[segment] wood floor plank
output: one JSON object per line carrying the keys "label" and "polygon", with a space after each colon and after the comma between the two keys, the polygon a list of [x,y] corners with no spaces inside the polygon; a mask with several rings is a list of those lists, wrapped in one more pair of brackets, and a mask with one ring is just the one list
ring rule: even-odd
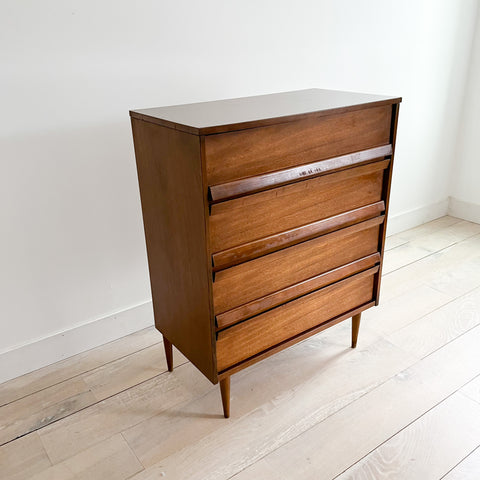
{"label": "wood floor plank", "polygon": [[[325,334],[301,343],[234,376],[232,384],[232,399],[236,406],[231,418],[237,419],[269,404],[272,398],[286,402],[292,397],[296,397],[296,402],[301,401],[301,392],[312,390],[312,398],[317,398],[319,411],[323,408],[328,411],[336,408],[358,396],[407,364],[413,363],[415,359],[406,357],[381,340],[379,336],[365,328],[356,352],[349,349],[350,326],[347,322],[329,329]],[[195,398],[147,420],[124,432],[125,437],[144,466],[150,466],[190,444],[200,440],[211,433],[220,431],[232,421],[216,421],[222,419],[218,387],[200,398]],[[354,377],[356,381],[347,382],[337,390],[337,397],[331,397],[336,383],[335,377],[329,374],[332,370],[343,378],[348,375]],[[386,351],[384,367],[375,371],[372,367],[375,354],[379,351]],[[298,362],[306,356],[311,360],[307,365],[302,363],[300,369]],[[359,355],[364,359],[367,369],[354,359]],[[321,403],[322,398],[326,405]]]}
{"label": "wood floor plank", "polygon": [[[235,376],[232,385],[232,399],[236,407],[228,421],[216,421],[213,425],[204,419],[188,418],[188,422],[177,422],[178,429],[168,425],[168,419],[157,417],[149,422],[150,427],[145,423],[123,434],[144,465],[151,465],[152,470],[158,466],[153,462],[159,462],[167,478],[186,478],[193,479],[227,478],[347,405],[377,386],[407,365],[417,361],[381,339],[364,348],[359,344],[356,350],[348,349],[349,324],[343,324],[337,331],[337,340],[333,336],[330,347],[320,335],[275,356],[269,361],[261,362],[247,372],[241,372]],[[197,413],[211,404],[211,398],[206,397],[196,400]],[[154,451],[146,441],[149,437],[157,447]],[[252,381],[259,385],[258,390],[252,386]],[[176,444],[174,449],[168,447],[172,442]],[[384,360],[380,363],[376,360],[380,357]],[[310,362],[303,361],[307,355]],[[142,432],[148,432],[142,439]]]}
{"label": "wood floor plank", "polygon": [[438,480],[456,465],[480,443],[480,405],[460,394],[455,393],[384,443],[358,462],[337,478],[339,480],[370,480],[390,478],[417,480]]}
{"label": "wood floor plank", "polygon": [[66,460],[61,463],[48,468],[32,476],[30,480],[117,480],[125,480],[143,470],[143,468],[121,435],[118,434]]}
{"label": "wood floor plank", "polygon": [[51,464],[41,441],[37,433],[33,433],[1,447],[0,448],[0,475],[3,480],[29,480],[34,473],[48,468]]}
{"label": "wood floor plank", "polygon": [[400,329],[446,304],[453,300],[452,296],[428,286],[423,284],[385,301],[381,299],[378,307],[367,310],[362,313],[362,324],[376,331],[382,335],[386,336]]}
{"label": "wood floor plank", "polygon": [[[288,479],[331,479],[343,472],[377,447],[474,378],[480,374],[480,351],[477,347],[480,340],[480,327],[477,327],[438,350],[332,415],[234,476],[235,480],[258,478],[265,478],[273,471]],[[219,475],[209,478],[226,478]]]}
{"label": "wood floor plank", "polygon": [[[381,301],[387,301],[421,285],[428,285],[455,298],[467,292],[480,285],[479,273],[476,265],[480,260],[480,235],[476,235],[470,238],[401,268],[382,276],[382,286]],[[473,277],[468,277],[469,273],[473,273]],[[441,278],[442,282],[437,281]]]}
{"label": "wood floor plank", "polygon": [[427,315],[424,316],[413,323],[387,336],[388,340],[402,349],[409,352],[413,355],[423,357],[436,349],[441,347],[450,341],[474,327],[480,324],[480,287],[469,294],[462,296]]}
{"label": "wood floor plank", "polygon": [[151,327],[74,356],[35,371],[0,384],[0,406],[1,406],[89,371],[142,349],[163,341],[161,335],[155,328]]}
{"label": "wood floor plank", "polygon": [[162,412],[175,405],[202,394],[209,389],[214,389],[213,385],[189,363],[176,367],[173,373],[165,373],[107,399],[61,420],[40,430],[39,434],[50,459],[54,465],[73,456],[85,449]]}
{"label": "wood floor plank", "polygon": [[39,429],[61,418],[65,417],[90,405],[94,404],[97,400],[83,380],[77,377],[66,381],[42,391],[38,392],[6,405],[0,408],[0,446],[16,438]]}
{"label": "wood floor plank", "polygon": [[442,480],[478,480],[480,473],[480,445],[462,461],[443,477],[442,476]]}
{"label": "wood floor plank", "polygon": [[[159,343],[103,365],[85,374],[77,376],[53,386],[42,390],[0,407],[0,445],[26,434],[44,427],[122,391],[167,371],[164,349]],[[175,351],[174,360],[174,365],[177,366],[187,361],[180,352]]]}
{"label": "wood floor plank", "polygon": [[480,404],[480,376],[476,378],[475,378],[461,389],[461,392],[478,403]]}
{"label": "wood floor plank", "polygon": [[447,228],[458,223],[462,221],[461,219],[455,217],[449,216],[444,216],[434,220],[396,234],[388,237],[395,239],[400,239],[404,241],[411,241],[423,237],[428,236],[442,229]]}

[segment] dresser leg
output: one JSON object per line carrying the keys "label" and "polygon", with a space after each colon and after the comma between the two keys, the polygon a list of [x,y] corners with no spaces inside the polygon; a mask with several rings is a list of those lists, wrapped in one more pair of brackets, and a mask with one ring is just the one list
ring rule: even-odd
{"label": "dresser leg", "polygon": [[224,415],[225,418],[229,418],[230,414],[230,376],[226,377],[220,381],[220,387],[223,407]]}
{"label": "dresser leg", "polygon": [[357,344],[357,340],[359,331],[361,315],[361,313],[358,314],[352,317],[352,348],[355,348]]}
{"label": "dresser leg", "polygon": [[163,335],[163,340],[165,352],[166,359],[167,363],[168,371],[171,372],[173,371],[173,350],[172,343],[164,336]]}

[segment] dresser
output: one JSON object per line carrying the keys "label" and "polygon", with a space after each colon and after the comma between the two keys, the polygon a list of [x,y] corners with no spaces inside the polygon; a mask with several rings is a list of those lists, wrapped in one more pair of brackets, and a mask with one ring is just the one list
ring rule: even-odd
{"label": "dresser", "polygon": [[156,327],[163,335],[168,371],[173,369],[173,344],[211,381],[220,385],[224,416],[228,418],[230,410],[230,378],[232,374],[344,320],[352,318],[351,347],[356,346],[362,311],[378,304],[398,112],[401,98],[317,89],[309,89],[275,94],[130,111],[131,117]]}

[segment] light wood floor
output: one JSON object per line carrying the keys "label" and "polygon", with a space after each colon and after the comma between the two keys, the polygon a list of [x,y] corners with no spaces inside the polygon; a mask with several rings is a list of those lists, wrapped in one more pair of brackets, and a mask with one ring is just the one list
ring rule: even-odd
{"label": "light wood floor", "polygon": [[37,480],[188,479],[302,479],[375,479],[379,478],[467,480],[480,478],[480,225],[446,217],[388,238],[380,306],[363,314],[357,350],[349,349],[350,321],[345,322],[264,361],[232,377],[232,418],[223,420],[219,391],[176,351],[174,373],[167,373],[160,334],[150,328],[0,385],[0,478]]}

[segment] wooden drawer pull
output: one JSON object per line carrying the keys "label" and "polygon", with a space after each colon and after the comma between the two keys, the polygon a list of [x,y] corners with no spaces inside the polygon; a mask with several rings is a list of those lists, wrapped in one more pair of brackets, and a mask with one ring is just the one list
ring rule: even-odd
{"label": "wooden drawer pull", "polygon": [[285,184],[320,175],[325,174],[362,163],[367,161],[376,160],[388,156],[392,154],[392,145],[386,145],[341,156],[315,162],[283,170],[242,179],[209,187],[209,194],[210,200],[214,203],[264,190]]}
{"label": "wooden drawer pull", "polygon": [[383,200],[375,203],[336,215],[292,229],[262,238],[225,250],[212,254],[213,271],[218,271],[295,244],[304,241],[326,234],[338,229],[343,228],[378,216],[385,211],[385,205]]}
{"label": "wooden drawer pull", "polygon": [[376,264],[380,262],[380,253],[373,254],[316,276],[268,295],[245,304],[216,316],[217,331],[223,329],[248,318],[266,311],[283,303],[294,299],[318,289],[326,286],[372,267]]}

